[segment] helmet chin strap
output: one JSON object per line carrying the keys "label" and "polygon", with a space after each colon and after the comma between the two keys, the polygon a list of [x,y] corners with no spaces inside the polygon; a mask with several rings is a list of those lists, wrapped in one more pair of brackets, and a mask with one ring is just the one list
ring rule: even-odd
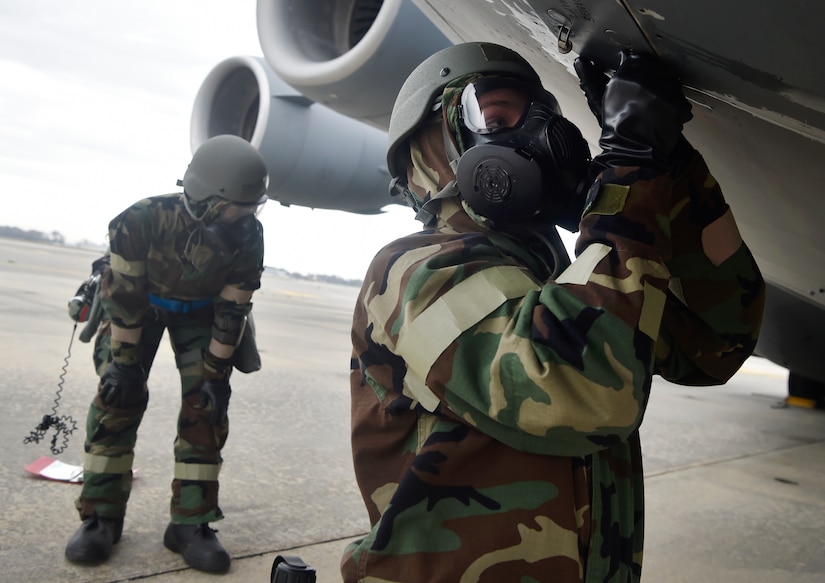
{"label": "helmet chin strap", "polygon": [[199,216],[195,213],[191,206],[189,196],[184,192],[182,195],[184,206],[191,218],[198,222],[202,222],[204,218],[209,211],[208,202],[206,210]]}
{"label": "helmet chin strap", "polygon": [[439,201],[446,198],[455,197],[459,194],[456,182],[452,180],[443,189],[434,195],[422,205],[417,211],[415,218],[427,226],[433,223],[437,216],[437,209],[434,201]]}
{"label": "helmet chin strap", "polygon": [[191,231],[187,239],[184,249],[184,256],[197,268],[201,267],[196,263],[196,254],[204,238],[204,230],[207,228],[205,220],[210,212],[215,208],[216,204],[213,204],[210,200],[204,201],[205,209],[199,216],[192,207],[190,197],[184,192],[182,196],[184,206],[189,216],[199,224]]}
{"label": "helmet chin strap", "polygon": [[184,192],[182,195],[184,206],[191,218],[200,223],[204,222],[210,213],[223,202],[230,202],[220,198],[217,202],[213,202],[214,197],[202,202],[206,209],[198,216],[194,208],[193,210],[190,197]]}

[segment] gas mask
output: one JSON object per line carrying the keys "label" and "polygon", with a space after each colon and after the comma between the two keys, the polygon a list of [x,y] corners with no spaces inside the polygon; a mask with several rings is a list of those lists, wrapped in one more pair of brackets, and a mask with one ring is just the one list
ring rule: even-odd
{"label": "gas mask", "polygon": [[465,151],[458,160],[456,180],[462,196],[474,211],[498,223],[509,223],[539,220],[552,222],[575,232],[583,209],[590,156],[589,148],[578,128],[562,116],[556,99],[542,88],[519,80],[500,77],[485,77],[468,84],[462,92],[459,117],[461,136]]}
{"label": "gas mask", "polygon": [[200,224],[191,234],[187,242],[185,254],[196,267],[202,267],[213,258],[220,258],[226,260],[250,245],[261,235],[260,226],[257,217],[266,199],[250,203],[241,203],[215,198],[193,205],[187,196],[183,195],[184,204],[190,215]]}
{"label": "gas mask", "polygon": [[222,209],[217,219],[206,225],[203,231],[203,241],[218,255],[225,258],[233,256],[237,252],[250,245],[259,234],[259,224],[256,218],[259,207],[237,205],[236,203],[228,203],[226,207]]}

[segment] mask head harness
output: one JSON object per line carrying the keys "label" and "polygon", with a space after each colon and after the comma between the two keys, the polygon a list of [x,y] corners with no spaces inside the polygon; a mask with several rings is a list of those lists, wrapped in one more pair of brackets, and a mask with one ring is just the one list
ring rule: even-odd
{"label": "mask head harness", "polygon": [[457,157],[456,180],[461,195],[474,211],[498,223],[524,222],[539,219],[551,221],[571,231],[577,230],[583,206],[590,155],[589,147],[577,127],[564,117],[554,96],[537,84],[518,79],[499,76],[480,77],[469,84],[462,91],[458,113],[459,152],[448,145],[451,157]]}

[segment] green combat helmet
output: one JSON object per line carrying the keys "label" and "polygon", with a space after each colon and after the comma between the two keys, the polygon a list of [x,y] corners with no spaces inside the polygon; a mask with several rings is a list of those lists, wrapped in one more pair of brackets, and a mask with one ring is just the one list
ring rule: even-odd
{"label": "green combat helmet", "polygon": [[525,59],[511,49],[495,44],[480,42],[459,44],[440,50],[423,61],[410,75],[401,88],[394,104],[389,125],[387,162],[390,175],[394,178],[403,177],[406,167],[403,148],[399,149],[432,112],[447,84],[458,78],[471,73],[497,74],[520,79],[540,85],[541,81],[537,73]]}
{"label": "green combat helmet", "polygon": [[181,184],[187,197],[192,201],[201,202],[216,197],[243,205],[257,205],[266,201],[266,192],[268,181],[268,172],[265,161],[257,149],[244,139],[237,136],[225,134],[213,137],[204,142],[196,151],[185,173]]}
{"label": "green combat helmet", "polygon": [[[391,176],[390,191],[393,196],[401,195],[426,225],[435,217],[428,201],[460,195],[468,209],[491,224],[501,226],[531,222],[552,223],[576,232],[584,203],[591,157],[588,145],[578,128],[563,116],[555,96],[545,90],[535,69],[520,55],[507,47],[483,42],[471,42],[448,47],[425,59],[411,74],[399,92],[390,119],[387,162]],[[446,157],[455,178],[454,183],[439,186],[440,192],[423,195],[408,185],[406,173],[412,138],[442,107],[446,122],[442,126]],[[509,120],[510,124],[486,126],[477,97],[502,88],[516,91],[520,97],[514,104],[520,114]]]}

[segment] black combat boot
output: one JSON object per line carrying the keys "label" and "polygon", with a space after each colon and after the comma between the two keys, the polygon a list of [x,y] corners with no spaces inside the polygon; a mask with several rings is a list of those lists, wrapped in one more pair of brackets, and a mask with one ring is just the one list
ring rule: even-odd
{"label": "black combat boot", "polygon": [[84,563],[105,561],[111,554],[112,546],[120,540],[123,526],[123,518],[116,519],[102,518],[95,515],[84,520],[80,527],[70,539],[65,550],[65,556],[69,561]]}
{"label": "black combat boot", "polygon": [[215,535],[217,531],[211,528],[205,523],[198,525],[185,525],[170,523],[167,528],[164,535],[164,545],[171,551],[182,554],[185,561],[190,567],[202,571],[220,573],[228,571],[231,560],[229,554],[223,547]]}

